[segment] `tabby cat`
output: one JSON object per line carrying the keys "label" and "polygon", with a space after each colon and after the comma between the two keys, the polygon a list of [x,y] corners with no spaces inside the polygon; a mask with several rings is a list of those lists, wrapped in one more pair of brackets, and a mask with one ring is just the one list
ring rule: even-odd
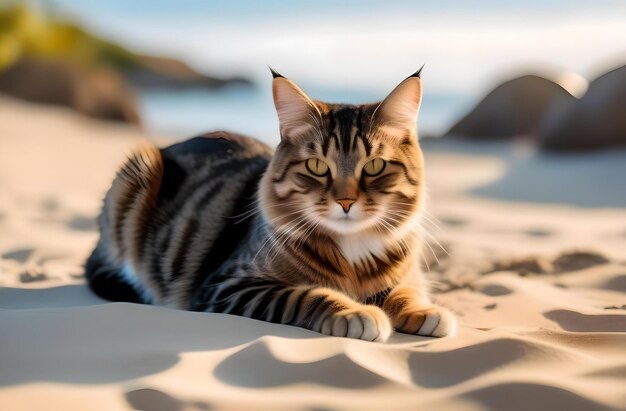
{"label": "tabby cat", "polygon": [[232,314],[310,329],[328,335],[384,342],[394,329],[404,333],[441,337],[455,332],[456,320],[448,310],[432,303],[420,267],[422,244],[420,225],[424,203],[424,168],[415,125],[422,94],[420,70],[402,82],[381,103],[362,105],[330,104],[310,99],[295,83],[273,71],[273,97],[279,120],[281,140],[275,151],[256,140],[225,132],[215,132],[161,149],[149,145],[138,150],[119,171],[106,196],[99,220],[101,238],[86,264],[86,275],[93,292],[110,300],[149,303],[190,310]]}

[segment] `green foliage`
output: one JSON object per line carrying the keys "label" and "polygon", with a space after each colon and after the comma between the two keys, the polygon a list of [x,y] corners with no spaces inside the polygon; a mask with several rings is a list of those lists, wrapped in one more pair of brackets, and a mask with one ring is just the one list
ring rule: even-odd
{"label": "green foliage", "polygon": [[119,70],[125,69],[141,65],[139,56],[116,44],[109,42],[90,33],[75,24],[44,16],[38,11],[27,6],[18,4],[4,9],[0,8],[0,70],[8,67],[23,57],[31,57],[54,58],[69,60],[85,65],[107,65]]}

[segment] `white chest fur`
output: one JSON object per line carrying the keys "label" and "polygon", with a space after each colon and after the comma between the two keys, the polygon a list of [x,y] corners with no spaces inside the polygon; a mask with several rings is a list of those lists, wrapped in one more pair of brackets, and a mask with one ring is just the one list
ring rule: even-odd
{"label": "white chest fur", "polygon": [[369,260],[372,261],[373,257],[384,257],[386,250],[386,243],[384,237],[379,234],[373,234],[355,233],[355,234],[342,235],[338,242],[341,251],[344,257],[350,264],[355,265]]}

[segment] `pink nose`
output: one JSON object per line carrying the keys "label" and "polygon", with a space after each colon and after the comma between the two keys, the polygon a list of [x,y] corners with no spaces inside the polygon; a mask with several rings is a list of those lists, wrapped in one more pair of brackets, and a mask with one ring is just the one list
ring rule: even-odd
{"label": "pink nose", "polygon": [[337,199],[336,201],[343,209],[346,214],[348,213],[351,207],[356,201],[356,199],[351,199],[346,198],[342,199]]}

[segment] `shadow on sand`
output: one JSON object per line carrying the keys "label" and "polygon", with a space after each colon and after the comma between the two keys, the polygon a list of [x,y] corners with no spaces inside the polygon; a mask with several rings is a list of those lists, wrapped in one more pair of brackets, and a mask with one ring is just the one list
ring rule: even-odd
{"label": "shadow on sand", "polygon": [[499,159],[506,165],[505,174],[500,178],[477,187],[470,188],[468,194],[500,200],[548,204],[565,204],[585,208],[601,208],[626,207],[626,149],[618,149],[594,152],[565,154],[551,154],[536,152],[531,147],[513,142],[470,142],[446,137],[440,141],[428,141],[424,143],[425,157],[430,153],[448,153],[477,155]]}
{"label": "shadow on sand", "polygon": [[42,381],[79,384],[107,383],[124,381],[160,372],[178,364],[182,352],[219,350],[252,342],[265,336],[277,336],[285,338],[322,338],[318,334],[299,328],[274,324],[228,315],[191,312],[137,304],[106,302],[92,295],[84,284],[40,289],[0,288],[0,355],[0,362],[4,371],[0,373],[0,386]]}

